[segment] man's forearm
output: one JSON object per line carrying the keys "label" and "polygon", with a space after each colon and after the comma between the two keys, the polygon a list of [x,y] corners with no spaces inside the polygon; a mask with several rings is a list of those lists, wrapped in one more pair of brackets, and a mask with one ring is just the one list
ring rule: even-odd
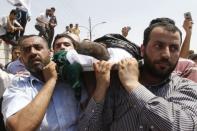
{"label": "man's forearm", "polygon": [[191,35],[193,33],[190,32],[186,33],[185,40],[184,38],[183,44],[181,48],[180,57],[185,58],[186,58],[190,55],[189,54],[190,45]]}
{"label": "man's forearm", "polygon": [[81,117],[79,121],[79,131],[98,131],[102,130],[103,126],[102,128],[102,116],[104,101],[99,103],[96,103],[94,99],[92,98],[91,98],[86,109],[84,113]]}
{"label": "man's forearm", "polygon": [[[164,99],[164,98],[156,96],[144,87],[142,85],[141,87],[137,89],[133,92],[131,92],[130,97],[128,100],[128,102],[133,104],[136,105],[136,110],[138,110],[141,118],[145,118],[143,122],[153,126],[157,129],[160,130],[170,131],[173,130],[192,130],[194,129],[196,124],[195,123],[197,117],[195,115],[196,112],[194,108],[196,104],[195,99],[191,97],[190,98],[179,92],[173,93],[175,94],[170,97],[175,99],[167,101],[171,98],[168,98]],[[187,91],[186,94],[194,94],[193,91]]]}
{"label": "man's forearm", "polygon": [[35,130],[38,128],[42,121],[47,109],[51,99],[56,82],[56,79],[50,79],[50,80],[46,82],[46,83],[39,92],[32,102],[28,104],[28,105],[12,116],[8,118],[7,122],[6,126],[7,125],[9,129],[14,130],[24,131],[29,130],[27,131]]}

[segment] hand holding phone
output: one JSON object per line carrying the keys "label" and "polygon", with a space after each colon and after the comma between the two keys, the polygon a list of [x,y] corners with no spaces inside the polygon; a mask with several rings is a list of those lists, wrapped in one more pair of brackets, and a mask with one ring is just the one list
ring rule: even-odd
{"label": "hand holding phone", "polygon": [[189,19],[192,20],[191,12],[186,12],[185,14],[184,12],[184,17],[185,19]]}

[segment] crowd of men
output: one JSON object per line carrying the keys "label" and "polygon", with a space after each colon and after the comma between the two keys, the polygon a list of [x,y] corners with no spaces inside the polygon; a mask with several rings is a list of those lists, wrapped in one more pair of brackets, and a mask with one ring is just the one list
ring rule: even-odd
{"label": "crowd of men", "polygon": [[[29,17],[21,24],[17,19],[17,9],[13,9],[8,16],[3,18],[0,24],[2,31],[0,35],[0,39],[12,45],[12,60],[2,69],[0,69],[0,81],[1,113],[0,130],[29,131],[37,130],[42,131],[114,131],[158,131],[162,130],[167,131],[197,131],[197,66],[196,62],[197,58],[195,53],[190,53],[190,41],[192,34],[192,28],[193,24],[192,19],[185,19],[182,25],[187,35],[182,40],[182,32],[176,25],[175,21],[169,18],[159,18],[153,19],[144,31],[143,44],[139,47],[127,39],[130,28],[128,25],[122,28],[122,34],[117,33],[106,35],[93,41],[87,40],[80,41],[80,32],[78,24],[66,26],[66,32],[54,36],[55,28],[57,25],[57,20],[55,14],[55,7],[48,8],[36,18],[35,28],[39,31],[38,35],[24,35],[25,27]],[[90,68],[85,69],[86,65]]]}

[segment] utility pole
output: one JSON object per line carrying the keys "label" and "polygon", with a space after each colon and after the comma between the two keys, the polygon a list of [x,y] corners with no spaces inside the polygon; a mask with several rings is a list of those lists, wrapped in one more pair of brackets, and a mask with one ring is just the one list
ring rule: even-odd
{"label": "utility pole", "polygon": [[90,24],[92,24],[90,15],[89,18],[89,29],[90,41],[92,41],[92,25]]}
{"label": "utility pole", "polygon": [[92,37],[93,29],[97,26],[101,24],[103,24],[108,23],[104,21],[93,25],[92,27],[92,23],[91,18],[89,15],[88,22],[89,26],[88,27],[84,26],[78,26],[83,28],[87,30],[88,30],[89,36],[90,41],[92,41]]}

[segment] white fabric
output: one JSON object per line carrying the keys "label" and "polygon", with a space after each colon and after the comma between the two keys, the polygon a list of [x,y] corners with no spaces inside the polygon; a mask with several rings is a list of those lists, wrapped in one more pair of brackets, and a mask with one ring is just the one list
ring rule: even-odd
{"label": "white fabric", "polygon": [[[72,63],[76,62],[81,64],[83,68],[84,71],[89,71],[93,70],[92,65],[94,62],[98,61],[98,60],[91,56],[83,55],[77,53],[76,50],[73,49],[68,51],[66,56],[68,61],[71,63]],[[108,48],[108,51],[110,55],[110,59],[108,61],[112,62],[113,63],[117,63],[121,60],[127,58],[131,58],[132,56],[132,55],[123,49],[121,48]]]}
{"label": "white fabric", "polygon": [[127,58],[131,58],[133,56],[125,50],[121,48],[108,48],[108,51],[110,55],[110,59],[108,61],[115,63],[116,63],[123,59]]}
{"label": "white fabric", "polygon": [[[45,27],[45,24],[44,23],[48,23],[50,19],[51,18],[47,17],[45,13],[42,13],[36,18],[43,22],[39,22],[38,20],[37,22],[36,25],[39,25],[43,27]],[[44,23],[41,23],[44,22]]]}
{"label": "white fabric", "polygon": [[93,61],[94,62],[98,60],[93,57],[85,55],[79,54],[75,51],[77,50],[72,49],[74,50],[70,50],[68,51],[66,56],[68,61],[72,64],[72,63],[76,62],[82,65],[92,65]]}
{"label": "white fabric", "polygon": [[11,81],[14,77],[14,75],[8,73],[0,69],[0,96],[1,98],[5,90],[11,83]]}
{"label": "white fabric", "polygon": [[31,13],[30,9],[31,7],[31,0],[7,0],[10,4],[14,5],[19,3],[23,6],[17,6],[17,8],[18,8],[29,13],[30,15]]}

